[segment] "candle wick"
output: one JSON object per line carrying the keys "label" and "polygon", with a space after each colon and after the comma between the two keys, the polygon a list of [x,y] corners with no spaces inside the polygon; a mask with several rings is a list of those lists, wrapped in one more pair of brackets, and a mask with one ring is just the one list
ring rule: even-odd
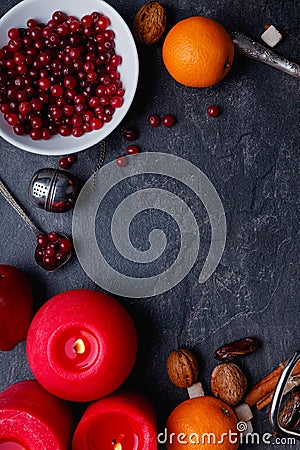
{"label": "candle wick", "polygon": [[81,339],[77,339],[73,347],[74,351],[78,354],[83,354],[85,351],[85,345],[83,340]]}
{"label": "candle wick", "polygon": [[115,450],[122,450],[122,445],[120,441],[124,438],[124,434],[120,434],[118,438],[119,439],[114,439],[112,440],[113,448]]}

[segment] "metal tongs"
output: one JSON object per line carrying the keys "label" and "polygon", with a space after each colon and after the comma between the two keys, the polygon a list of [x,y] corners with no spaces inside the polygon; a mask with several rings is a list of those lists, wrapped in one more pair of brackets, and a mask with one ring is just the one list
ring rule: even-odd
{"label": "metal tongs", "polygon": [[266,47],[257,42],[250,38],[239,32],[233,31],[231,35],[235,47],[237,51],[245,56],[250,58],[264,63],[295,77],[300,78],[300,65],[285,58],[275,53]]}
{"label": "metal tongs", "polygon": [[285,387],[291,376],[296,365],[300,359],[300,351],[297,351],[288,361],[285,367],[282,372],[277,384],[271,404],[270,411],[269,419],[272,427],[277,434],[284,436],[291,437],[295,439],[300,440],[300,431],[287,429],[282,426],[279,419],[281,403],[284,395]]}

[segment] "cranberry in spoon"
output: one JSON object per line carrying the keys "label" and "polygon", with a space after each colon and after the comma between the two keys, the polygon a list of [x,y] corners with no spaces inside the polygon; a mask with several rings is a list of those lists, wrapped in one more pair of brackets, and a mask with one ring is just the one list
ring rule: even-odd
{"label": "cranberry in spoon", "polygon": [[35,261],[40,267],[48,271],[54,271],[61,267],[70,259],[72,252],[72,242],[63,234],[52,231],[47,234],[43,233],[30,219],[13,197],[1,180],[0,181],[0,192],[8,202],[11,205],[30,228],[35,235],[37,240],[37,246],[35,252]]}

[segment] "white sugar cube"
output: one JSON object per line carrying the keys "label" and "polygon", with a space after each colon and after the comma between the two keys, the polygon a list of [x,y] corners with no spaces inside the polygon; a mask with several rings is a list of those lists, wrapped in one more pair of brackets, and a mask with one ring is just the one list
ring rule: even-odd
{"label": "white sugar cube", "polygon": [[279,43],[282,38],[282,36],[280,32],[272,25],[267,28],[267,30],[261,35],[261,39],[269,46],[273,48],[273,47]]}

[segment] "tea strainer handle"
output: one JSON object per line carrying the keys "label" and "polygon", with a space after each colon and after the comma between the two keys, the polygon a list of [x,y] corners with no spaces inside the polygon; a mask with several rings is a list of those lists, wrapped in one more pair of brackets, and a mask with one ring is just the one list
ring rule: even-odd
{"label": "tea strainer handle", "polygon": [[16,201],[12,195],[4,184],[0,178],[0,192],[7,201],[15,210],[18,214],[25,222],[36,236],[42,233],[31,220]]}
{"label": "tea strainer handle", "polygon": [[234,45],[237,51],[243,55],[250,58],[264,63],[295,77],[300,78],[300,65],[285,58],[275,53],[266,47],[255,41],[242,33],[236,31],[232,31],[231,35]]}

